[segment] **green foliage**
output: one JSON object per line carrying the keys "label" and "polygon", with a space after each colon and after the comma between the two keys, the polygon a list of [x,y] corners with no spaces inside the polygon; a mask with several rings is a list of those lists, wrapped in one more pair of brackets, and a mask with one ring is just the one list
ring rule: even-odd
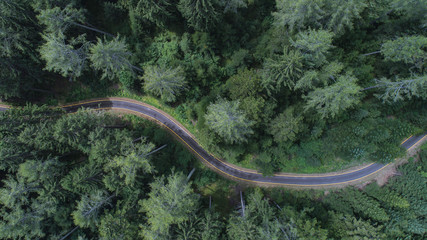
{"label": "green foliage", "polygon": [[297,139],[297,134],[301,132],[304,128],[303,121],[303,116],[295,116],[295,109],[291,107],[286,109],[286,110],[271,121],[268,132],[273,135],[274,139],[277,143],[284,143],[289,141],[292,142]]}
{"label": "green foliage", "polygon": [[77,9],[72,7],[72,3],[63,8],[57,7],[42,9],[37,17],[40,23],[46,26],[45,32],[56,35],[61,34],[65,32],[74,24],[78,22],[85,22],[84,14],[82,9]]}
{"label": "green foliage", "polygon": [[105,204],[110,204],[111,199],[115,195],[108,196],[102,191],[98,190],[86,195],[82,196],[82,199],[78,202],[76,210],[72,213],[74,220],[75,224],[81,227],[87,227],[96,225],[98,222],[100,213]]}
{"label": "green foliage", "polygon": [[215,240],[220,239],[221,232],[223,226],[223,222],[220,221],[219,214],[216,212],[208,210],[206,210],[202,216],[201,220],[198,224],[199,229],[199,239],[204,240]]}
{"label": "green foliage", "polygon": [[231,99],[234,100],[243,99],[243,98],[256,95],[257,92],[259,92],[260,82],[260,75],[254,70],[250,70],[246,69],[244,70],[238,70],[238,74],[234,75],[227,80],[227,86]]}
{"label": "green foliage", "polygon": [[305,98],[307,99],[307,105],[304,107],[306,111],[310,109],[315,109],[318,114],[323,118],[327,118],[334,117],[341,112],[350,108],[359,102],[360,91],[361,89],[356,83],[357,79],[350,75],[341,75],[335,83],[329,86],[322,89],[318,88],[308,94]]}
{"label": "green foliage", "polygon": [[227,81],[226,86],[229,92],[229,95],[232,100],[240,100],[240,104],[239,107],[246,113],[249,118],[258,122],[264,121],[268,117],[269,111],[267,111],[265,107],[266,101],[260,96],[261,90],[261,78],[259,73],[252,70],[246,70],[239,70],[237,74],[230,77]]}
{"label": "green foliage", "polygon": [[[423,0],[358,1],[354,0],[288,0],[266,1],[240,0],[120,0],[116,1],[4,0],[0,2],[0,96],[18,105],[27,101],[56,103],[118,94],[130,96],[128,91],[117,90],[113,81],[101,81],[100,78],[118,79],[124,88],[135,93],[133,97],[161,106],[154,97],[140,96],[141,88],[167,102],[180,101],[167,111],[188,127],[208,150],[233,163],[255,168],[267,176],[277,171],[320,172],[336,170],[368,161],[389,162],[406,153],[398,144],[409,135],[423,132],[426,125],[425,31],[427,6]],[[73,228],[69,238],[81,239],[336,239],[424,239],[426,234],[425,178],[427,170],[424,151],[416,159],[398,169],[399,176],[391,178],[386,186],[367,185],[365,189],[346,189],[338,192],[267,190],[244,189],[244,207],[235,213],[228,210],[243,205],[231,189],[232,185],[208,169],[198,169],[194,176],[194,190],[183,176],[169,175],[171,166],[184,170],[200,166],[188,150],[171,140],[166,132],[134,117],[117,117],[85,111],[65,116],[62,111],[43,107],[28,106],[0,113],[0,239],[60,239]],[[146,67],[145,74],[160,75],[166,82],[154,81],[152,90],[147,88],[149,80],[135,82],[137,68],[132,62]],[[134,213],[138,202],[147,204],[140,213]],[[87,71],[86,62],[88,58],[96,71]],[[75,80],[72,84],[63,82],[59,75]],[[96,29],[93,24],[109,30],[112,34]],[[212,195],[212,207],[207,210],[209,195]],[[208,107],[218,96],[231,101],[220,100]],[[164,144],[168,146],[158,151],[153,149]],[[176,206],[171,210],[161,205]]]}
{"label": "green foliage", "polygon": [[291,50],[285,47],[283,51],[283,55],[276,56],[272,59],[266,59],[263,68],[264,72],[264,76],[262,80],[262,85],[268,92],[279,91],[283,85],[284,86],[292,89],[294,86],[296,81],[302,74],[303,58],[303,54],[298,50]]}
{"label": "green foliage", "polygon": [[118,73],[118,77],[120,82],[125,89],[129,90],[133,89],[135,82],[135,78],[134,74],[130,71],[123,71],[123,70]]}
{"label": "green foliage", "polygon": [[217,10],[217,2],[209,0],[180,0],[178,5],[178,9],[187,21],[188,25],[194,28],[199,31],[204,31],[215,25],[218,22],[219,14]]}
{"label": "green foliage", "polygon": [[168,19],[172,17],[173,12],[172,1],[168,0],[163,0],[159,1],[153,0],[140,0],[138,1],[128,1],[130,2],[134,2],[133,11],[140,16],[154,23],[160,27],[164,27]]}
{"label": "green foliage", "polygon": [[73,39],[68,43],[66,42],[65,37],[61,34],[57,35],[53,34],[49,34],[47,35],[43,35],[43,39],[47,42],[41,46],[40,51],[41,57],[46,63],[46,70],[60,73],[63,77],[69,77],[70,80],[74,80],[82,75],[82,73],[85,67],[85,63],[87,56],[88,43],[83,35],[75,39]]}
{"label": "green foliage", "polygon": [[398,38],[394,40],[389,40],[384,43],[381,47],[381,52],[384,56],[386,60],[389,60],[395,62],[402,61],[407,64],[415,66],[422,73],[427,61],[427,53],[425,50],[427,47],[427,37],[416,35],[413,36],[403,37]]}
{"label": "green foliage", "polygon": [[141,210],[147,214],[147,222],[149,226],[144,227],[142,235],[143,235],[145,239],[155,239],[157,234],[168,235],[170,225],[181,223],[189,219],[191,215],[195,212],[198,206],[198,202],[199,196],[193,192],[186,177],[181,173],[173,173],[168,177],[166,183],[164,177],[158,178],[152,183],[150,184],[151,188],[148,199],[140,201]]}
{"label": "green foliage", "polygon": [[344,214],[340,213],[330,212],[329,215],[331,215],[330,226],[333,236],[337,239],[353,240],[360,239],[385,239],[385,234],[381,232],[383,226],[373,226],[369,221],[365,221],[361,219],[358,219],[353,216],[349,214]]}
{"label": "green foliage", "polygon": [[340,209],[336,207],[333,198],[337,198],[341,200],[338,201],[343,201],[343,205],[347,205],[350,211],[353,211],[358,214],[367,218],[380,222],[385,222],[391,219],[385,210],[381,208],[381,204],[373,199],[362,192],[353,188],[349,188],[342,192],[341,196],[335,197],[335,196],[330,199],[331,208],[340,211]]}
{"label": "green foliage", "polygon": [[402,0],[392,0],[391,3],[392,9],[398,13],[399,15],[403,15],[402,18],[408,22],[413,22],[417,23],[421,26],[419,27],[425,28],[427,25],[427,17],[426,13],[427,9],[426,5],[423,0],[412,0],[408,1]]}
{"label": "green foliage", "polygon": [[407,200],[398,195],[396,192],[386,188],[379,188],[378,185],[373,184],[369,184],[365,189],[365,192],[370,196],[384,203],[389,206],[396,208],[400,208],[404,209],[409,207],[410,206]]}
{"label": "green foliage", "polygon": [[119,177],[125,177],[125,183],[128,185],[133,185],[135,181],[136,176],[139,169],[146,173],[150,173],[153,171],[153,167],[150,163],[147,157],[149,156],[154,147],[154,144],[147,144],[144,143],[135,145],[133,151],[129,153],[124,156],[117,156],[111,161],[113,161],[112,165],[120,169]]}
{"label": "green foliage", "polygon": [[298,49],[302,52],[305,59],[309,65],[315,66],[319,66],[323,64],[326,60],[326,56],[329,49],[333,46],[331,45],[334,34],[328,31],[322,30],[313,30],[309,29],[309,30],[305,32],[301,32],[297,35],[296,40],[291,42],[294,47]]}
{"label": "green foliage", "polygon": [[149,92],[161,97],[163,101],[170,102],[175,101],[177,96],[186,88],[186,84],[185,77],[182,67],[174,68],[167,68],[156,66],[147,66],[143,77],[144,81],[144,89]]}
{"label": "green foliage", "polygon": [[102,40],[98,38],[97,43],[91,46],[89,50],[90,52],[89,58],[91,61],[92,65],[95,70],[101,70],[103,73],[101,78],[106,78],[113,79],[118,76],[121,70],[130,70],[132,64],[128,61],[131,54],[128,50],[127,44],[126,44],[124,39],[119,39],[121,38],[117,37],[110,41],[105,40],[107,39]]}
{"label": "green foliage", "polygon": [[47,81],[41,78],[42,70],[39,64],[37,49],[39,42],[39,33],[34,14],[29,3],[32,1],[22,0],[24,1],[1,1],[0,4],[0,98],[5,99],[13,97],[24,97],[28,96],[31,89],[37,84],[45,84]]}
{"label": "green foliage", "polygon": [[109,213],[104,215],[101,220],[99,226],[100,239],[104,240],[117,239],[132,240],[137,234],[137,230],[138,230],[136,226],[131,224],[127,218],[125,214],[114,212],[116,213]]}
{"label": "green foliage", "polygon": [[303,29],[307,27],[320,27],[321,25],[320,21],[325,13],[323,9],[322,9],[324,2],[323,0],[315,0],[317,1],[305,0],[296,1],[288,0],[276,0],[276,6],[278,11],[273,13],[277,25],[282,26],[288,26],[292,30],[298,31]]}
{"label": "green foliage", "polygon": [[227,142],[232,143],[238,143],[247,141],[247,137],[253,133],[251,127],[255,122],[248,120],[243,112],[239,108],[239,101],[227,101],[223,99],[219,99],[217,102],[212,104],[208,106],[206,115],[205,117],[207,126],[221,137]]}
{"label": "green foliage", "polygon": [[277,12],[274,12],[275,22],[278,26],[285,26],[289,27],[291,31],[300,31],[311,27],[317,29],[322,28],[330,30],[336,33],[342,34],[346,28],[348,29],[352,29],[354,24],[352,23],[357,19],[361,19],[361,12],[367,7],[367,3],[365,1],[325,0],[315,0],[317,1],[301,0],[294,1],[288,0],[276,0]]}
{"label": "green foliage", "polygon": [[384,102],[394,102],[401,101],[407,99],[411,99],[415,97],[418,97],[423,99],[427,99],[427,75],[423,75],[419,76],[415,75],[413,78],[394,81],[385,78],[375,81],[379,84],[377,86],[384,89],[384,93],[377,94],[377,97]]}
{"label": "green foliage", "polygon": [[22,52],[27,51],[26,47],[29,43],[29,29],[24,27],[23,24],[28,24],[30,19],[32,19],[28,15],[27,10],[25,5],[28,4],[28,1],[2,1],[0,4],[1,13],[0,11],[0,55],[1,57],[5,56],[10,57],[16,55],[15,51]]}

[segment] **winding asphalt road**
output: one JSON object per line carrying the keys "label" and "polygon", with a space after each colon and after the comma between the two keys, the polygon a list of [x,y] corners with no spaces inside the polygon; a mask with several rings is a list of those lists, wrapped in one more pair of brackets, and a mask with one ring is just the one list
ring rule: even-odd
{"label": "winding asphalt road", "polygon": [[[340,184],[353,182],[377,173],[388,165],[373,163],[357,170],[340,173],[322,174],[311,175],[307,174],[298,174],[278,173],[270,177],[266,177],[254,170],[246,169],[238,167],[217,158],[209,153],[201,146],[187,129],[169,115],[162,111],[150,105],[134,100],[123,98],[105,98],[103,99],[95,99],[67,105],[62,107],[66,112],[70,113],[74,112],[83,107],[87,108],[105,110],[114,110],[138,115],[154,121],[166,128],[174,134],[200,159],[209,167],[224,176],[236,180],[256,184],[279,186],[302,186],[307,187],[324,186]],[[405,140],[401,145],[408,150],[427,137],[427,134],[419,136],[412,136]],[[0,111],[8,110],[8,107],[0,105]]]}

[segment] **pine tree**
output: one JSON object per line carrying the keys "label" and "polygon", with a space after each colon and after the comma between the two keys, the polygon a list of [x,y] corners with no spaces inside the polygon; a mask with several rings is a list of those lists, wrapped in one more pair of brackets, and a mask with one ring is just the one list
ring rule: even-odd
{"label": "pine tree", "polygon": [[269,126],[269,133],[273,136],[275,141],[279,143],[283,143],[288,141],[292,142],[297,139],[297,134],[301,132],[304,128],[303,121],[303,116],[295,116],[294,108],[290,107],[282,113],[272,120]]}
{"label": "pine tree", "polygon": [[219,14],[217,11],[217,4],[216,0],[180,0],[178,5],[178,9],[181,13],[187,20],[188,25],[194,28],[199,31],[205,31],[211,27],[216,25],[217,21],[218,23]]}
{"label": "pine tree", "polygon": [[374,88],[380,88],[383,92],[375,95],[384,102],[394,102],[401,101],[407,99],[411,99],[415,97],[418,97],[423,99],[427,99],[427,75],[414,75],[413,78],[405,79],[399,79],[396,81],[392,81],[386,78],[382,78],[378,80],[376,80],[377,84],[376,86],[370,87],[367,89]]}
{"label": "pine tree", "polygon": [[112,40],[108,42],[104,37],[104,41],[98,38],[97,43],[91,46],[89,50],[90,52],[89,58],[91,61],[92,67],[96,70],[100,70],[103,71],[102,78],[106,78],[111,79],[118,78],[120,71],[125,70],[129,70],[133,67],[129,60],[131,53],[127,50],[128,48],[124,39],[117,37]]}
{"label": "pine tree", "polygon": [[149,92],[161,97],[161,99],[167,102],[171,102],[175,101],[177,97],[186,87],[186,82],[184,73],[182,67],[174,68],[167,68],[156,66],[147,66],[143,77],[144,81],[144,89]]}
{"label": "pine tree", "polygon": [[227,101],[223,99],[219,99],[217,102],[208,106],[206,116],[205,115],[207,126],[215,132],[227,142],[230,143],[239,143],[247,141],[247,137],[253,133],[251,126],[255,123],[247,119],[243,111],[239,110],[239,101]]}
{"label": "pine tree", "polygon": [[198,223],[198,232],[199,238],[197,239],[204,240],[216,240],[220,239],[220,236],[223,225],[219,218],[219,214],[218,213],[213,211],[214,210],[205,210],[205,211],[200,220]]}
{"label": "pine tree", "polygon": [[413,36],[401,37],[394,40],[389,40],[384,43],[381,47],[381,54],[384,55],[385,59],[395,62],[399,62],[401,61],[407,64],[413,65],[421,73],[423,72],[427,61],[427,54],[426,50],[427,44],[427,37],[422,36],[418,35]]}
{"label": "pine tree", "polygon": [[283,86],[293,89],[298,78],[302,75],[303,69],[303,54],[298,50],[292,50],[287,47],[285,47],[283,51],[283,55],[275,56],[270,59],[266,59],[263,66],[263,71],[264,75],[262,81],[262,86],[270,93],[274,92],[278,92]]}
{"label": "pine tree", "polygon": [[114,167],[118,167],[120,170],[119,177],[125,177],[125,183],[128,185],[133,185],[135,181],[136,176],[139,170],[145,173],[150,173],[154,171],[152,166],[147,157],[152,153],[150,152],[154,149],[154,145],[150,143],[146,144],[147,143],[143,143],[136,146],[134,151],[126,155],[118,156],[114,157],[112,164]]}
{"label": "pine tree", "polygon": [[292,31],[298,31],[303,30],[309,27],[318,28],[322,26],[321,19],[325,16],[324,5],[325,4],[323,0],[296,0],[298,1],[290,0],[276,0],[276,4],[277,12],[274,12],[273,15],[275,19],[275,24],[279,26],[287,26]]}
{"label": "pine tree", "polygon": [[322,89],[316,89],[303,98],[307,100],[307,105],[304,107],[306,111],[310,109],[315,109],[319,115],[323,118],[327,118],[334,117],[341,112],[351,107],[359,102],[360,91],[361,89],[356,83],[357,79],[352,76],[348,75],[343,75],[338,78],[337,82],[329,86]]}
{"label": "pine tree", "polygon": [[41,58],[46,61],[46,65],[45,69],[51,71],[57,72],[65,77],[69,77],[70,80],[74,80],[80,76],[84,70],[87,57],[87,51],[89,44],[85,39],[84,34],[75,39],[73,39],[68,43],[66,42],[65,37],[61,32],[57,35],[53,34],[43,35],[43,37],[46,42],[41,46],[40,50]]}
{"label": "pine tree", "polygon": [[292,45],[303,53],[304,58],[309,66],[320,66],[326,62],[326,56],[330,48],[332,48],[332,39],[334,35],[333,33],[328,31],[322,30],[315,30],[309,29],[308,31],[300,32],[296,37],[295,41],[291,41]]}
{"label": "pine tree", "polygon": [[168,20],[173,18],[173,14],[174,10],[173,6],[173,2],[169,0],[159,0],[161,1],[153,0],[139,0],[135,6],[135,10],[142,17],[154,23],[160,27],[164,27]]}
{"label": "pine tree", "polygon": [[113,197],[115,197],[115,194],[109,195],[108,197],[107,193],[101,190],[96,190],[87,195],[83,195],[80,201],[78,202],[76,210],[72,213],[75,224],[81,227],[86,227],[95,226],[99,221],[100,216],[101,212],[105,205],[109,205]]}
{"label": "pine tree", "polygon": [[148,218],[147,221],[148,225],[143,230],[143,236],[147,239],[155,239],[159,235],[168,235],[170,231],[170,225],[182,223],[188,220],[193,213],[197,210],[199,196],[193,192],[187,179],[182,173],[177,173],[173,172],[170,176],[167,177],[167,183],[164,177],[158,178],[152,183],[150,184],[151,188],[148,199],[140,200],[141,211],[146,213]]}
{"label": "pine tree", "polygon": [[383,226],[376,226],[372,225],[369,221],[365,221],[361,219],[357,219],[355,216],[339,213],[332,212],[329,212],[330,220],[329,222],[330,226],[331,232],[336,239],[350,240],[363,239],[384,239],[386,236],[382,232]]}
{"label": "pine tree", "polygon": [[73,4],[71,2],[62,9],[60,7],[56,6],[52,8],[41,8],[38,16],[37,17],[40,23],[46,26],[45,32],[48,34],[58,35],[59,34],[65,33],[73,26],[81,27],[82,28],[100,33],[111,37],[115,37],[113,35],[92,27],[87,26],[80,23],[85,22],[84,9],[79,9],[73,8]]}

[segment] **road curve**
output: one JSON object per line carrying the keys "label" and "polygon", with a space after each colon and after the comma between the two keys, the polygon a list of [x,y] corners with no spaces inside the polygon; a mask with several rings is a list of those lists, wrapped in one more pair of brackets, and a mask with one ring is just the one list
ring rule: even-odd
{"label": "road curve", "polygon": [[[340,173],[310,175],[306,174],[277,173],[274,176],[266,177],[254,170],[241,168],[220,160],[206,151],[196,140],[193,135],[178,122],[169,115],[162,111],[150,105],[134,100],[123,98],[105,98],[103,99],[97,99],[89,100],[63,106],[61,107],[68,113],[74,112],[83,107],[92,109],[121,111],[142,116],[148,119],[153,120],[173,133],[200,159],[209,167],[226,177],[236,180],[254,184],[278,186],[301,186],[305,187],[326,186],[353,182],[369,176],[376,173],[388,165],[373,163],[357,170]],[[427,133],[421,136],[412,136],[402,142],[402,146],[408,150],[427,137]],[[0,105],[0,111],[8,110],[7,106]]]}

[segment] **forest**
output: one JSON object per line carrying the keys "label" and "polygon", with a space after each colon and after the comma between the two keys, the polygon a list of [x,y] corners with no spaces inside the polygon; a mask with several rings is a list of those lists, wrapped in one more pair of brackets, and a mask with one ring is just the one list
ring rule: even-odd
{"label": "forest", "polygon": [[363,186],[324,190],[293,190],[281,188],[258,188],[237,183],[222,177],[207,167],[169,133],[152,122],[134,116],[82,109],[71,115],[54,106],[97,97],[125,97],[145,102],[166,111],[191,131],[203,147],[234,165],[257,170],[267,177],[276,172],[315,173],[338,171],[370,162],[389,163],[407,154],[400,144],[407,137],[427,131],[427,4],[425,0],[99,0],[1,0],[0,5],[0,103],[10,105],[12,109],[0,113],[0,239],[322,239],[425,239],[427,227],[427,146],[423,145],[418,154],[397,169],[397,174],[381,187],[374,182]]}

